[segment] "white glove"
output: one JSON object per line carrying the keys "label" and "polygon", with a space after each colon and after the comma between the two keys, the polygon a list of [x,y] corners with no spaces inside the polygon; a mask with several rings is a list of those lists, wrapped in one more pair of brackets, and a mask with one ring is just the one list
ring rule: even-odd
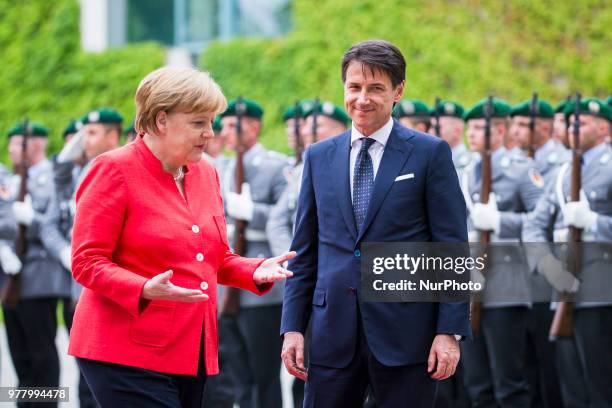
{"label": "white glove", "polygon": [[563,210],[563,218],[566,225],[575,227],[579,229],[591,230],[596,226],[598,214],[590,209],[589,202],[585,199],[581,199],[580,201],[568,202]]}
{"label": "white glove", "polygon": [[69,271],[71,271],[71,249],[68,245],[60,251],[59,255],[59,259],[63,266]]}
{"label": "white glove", "polygon": [[35,212],[32,206],[31,195],[26,195],[23,202],[17,201],[13,202],[12,207],[13,212],[14,216],[18,223],[23,225],[30,226],[35,216]]}
{"label": "white glove", "polygon": [[251,198],[249,183],[243,183],[242,188],[242,193],[238,194],[230,191],[227,196],[227,211],[230,216],[235,219],[247,221],[251,221],[253,217],[254,204]]}
{"label": "white glove", "polygon": [[65,144],[60,152],[57,157],[57,163],[64,163],[72,161],[76,161],[82,157],[84,152],[84,133],[81,128],[70,141]]}
{"label": "white glove", "polygon": [[501,214],[497,209],[496,197],[494,193],[490,193],[488,204],[475,203],[473,209],[470,214],[473,226],[480,231],[492,231],[496,234],[499,234],[501,223]]}
{"label": "white glove", "polygon": [[4,272],[9,275],[14,275],[18,274],[21,270],[22,264],[20,260],[16,255],[11,248],[6,245],[2,245],[0,248],[0,264]]}
{"label": "white glove", "polygon": [[561,261],[551,254],[545,256],[538,262],[537,267],[538,272],[543,275],[552,286],[559,292],[574,293],[578,291],[580,284],[579,280],[575,276],[565,269]]}

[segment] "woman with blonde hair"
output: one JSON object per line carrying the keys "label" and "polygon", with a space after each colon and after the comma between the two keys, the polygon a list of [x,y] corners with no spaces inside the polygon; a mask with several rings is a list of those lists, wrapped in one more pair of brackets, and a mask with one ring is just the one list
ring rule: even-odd
{"label": "woman with blonde hair", "polygon": [[213,136],[212,123],[216,115],[226,109],[227,102],[220,88],[207,73],[189,68],[161,68],[147,75],[139,85],[135,98],[137,110],[135,125],[138,135],[133,143],[97,157],[78,190],[72,249],[72,271],[75,278],[84,288],[74,318],[68,354],[75,356],[99,406],[200,407],[206,375],[218,374],[217,349],[217,283],[238,287],[262,295],[270,289],[274,282],[292,275],[280,265],[295,255],[291,253],[265,260],[239,257],[229,250],[218,176],[213,167],[201,158],[208,140]]}

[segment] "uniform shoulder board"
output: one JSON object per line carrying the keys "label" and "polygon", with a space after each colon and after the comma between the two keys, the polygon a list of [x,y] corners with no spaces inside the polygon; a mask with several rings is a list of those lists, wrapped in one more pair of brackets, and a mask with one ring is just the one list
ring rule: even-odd
{"label": "uniform shoulder board", "polygon": [[469,154],[465,154],[461,156],[459,160],[459,164],[463,167],[464,167],[469,164],[470,160],[470,156]]}
{"label": "uniform shoulder board", "polygon": [[559,159],[559,154],[555,151],[554,151],[550,153],[547,158],[548,163],[553,164],[557,163],[557,162]]}
{"label": "uniform shoulder board", "polygon": [[611,157],[610,153],[608,152],[607,152],[603,154],[600,159],[600,164],[605,164],[609,162]]}
{"label": "uniform shoulder board", "polygon": [[272,150],[268,150],[267,152],[267,156],[271,158],[276,158],[280,159],[287,160],[287,156],[279,152],[274,151]]}

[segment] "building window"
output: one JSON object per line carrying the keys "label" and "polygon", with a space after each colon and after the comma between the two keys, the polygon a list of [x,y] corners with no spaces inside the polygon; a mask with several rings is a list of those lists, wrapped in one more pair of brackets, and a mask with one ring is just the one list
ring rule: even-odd
{"label": "building window", "polygon": [[282,35],[288,32],[291,26],[291,0],[126,0],[126,42],[157,41],[168,46],[188,47],[192,53],[199,53],[208,42],[217,39],[229,39],[239,36],[261,36],[270,37]]}

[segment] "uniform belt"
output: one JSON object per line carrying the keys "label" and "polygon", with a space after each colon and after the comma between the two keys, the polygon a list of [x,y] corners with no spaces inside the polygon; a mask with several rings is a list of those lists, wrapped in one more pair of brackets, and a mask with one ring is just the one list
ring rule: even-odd
{"label": "uniform belt", "polygon": [[[267,242],[267,236],[265,231],[248,228],[245,231],[245,240],[252,242]],[[235,226],[232,224],[227,224],[227,234],[230,238],[234,236]]]}

